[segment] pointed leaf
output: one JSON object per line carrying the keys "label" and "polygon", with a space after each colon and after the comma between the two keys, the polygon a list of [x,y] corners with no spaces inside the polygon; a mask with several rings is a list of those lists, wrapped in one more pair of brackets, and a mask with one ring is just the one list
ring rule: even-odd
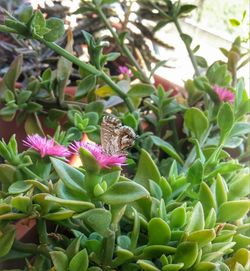
{"label": "pointed leaf", "polygon": [[157,167],[152,159],[150,155],[146,150],[142,149],[137,170],[136,175],[134,179],[137,182],[141,184],[145,187],[147,187],[147,183],[149,179],[150,179],[156,182],[157,183],[159,183],[160,179],[161,178],[160,173]]}
{"label": "pointed leaf", "polygon": [[85,176],[78,170],[64,162],[58,159],[51,157],[50,158],[52,163],[58,175],[61,179],[65,185],[65,186],[74,191],[79,191],[83,193],[85,196],[86,192],[83,188],[82,189],[83,185]]}
{"label": "pointed leaf", "polygon": [[15,239],[16,231],[15,232],[15,227],[13,225],[9,225],[2,231],[1,229],[0,242],[0,248],[1,246],[0,253],[0,257],[2,257],[8,254],[11,249],[12,246]]}
{"label": "pointed leaf", "polygon": [[204,113],[199,109],[197,108],[191,108],[187,110],[184,115],[184,119],[186,127],[192,132],[193,132],[196,138],[200,141],[202,137],[202,136],[208,128],[208,120]]}
{"label": "pointed leaf", "polygon": [[204,218],[204,214],[202,205],[199,201],[195,206],[193,210],[192,214],[188,223],[186,229],[187,232],[191,232],[199,230],[203,230],[204,228],[205,223]]}
{"label": "pointed leaf", "polygon": [[69,265],[69,271],[86,271],[88,267],[89,263],[88,254],[86,249],[84,249],[82,250],[76,254],[70,262]]}
{"label": "pointed leaf", "polygon": [[99,197],[101,200],[108,204],[114,205],[121,204],[125,205],[126,204],[137,200],[145,197],[149,197],[149,193],[144,187],[140,185],[135,182],[129,181],[122,181],[124,182],[119,182],[110,187],[106,192]]}
{"label": "pointed leaf", "polygon": [[60,251],[53,251],[49,253],[51,254],[50,255],[52,259],[52,261],[56,269],[57,270],[64,271],[68,271],[68,260],[67,256],[64,252]]}
{"label": "pointed leaf", "polygon": [[218,222],[225,222],[234,221],[239,219],[246,215],[250,208],[250,201],[248,200],[242,200],[240,201],[229,201],[222,204],[219,209],[218,214]]}
{"label": "pointed leaf", "polygon": [[173,147],[168,143],[160,138],[156,136],[152,136],[151,138],[154,144],[160,148],[170,156],[175,159],[180,163],[183,164],[184,162],[183,160]]}

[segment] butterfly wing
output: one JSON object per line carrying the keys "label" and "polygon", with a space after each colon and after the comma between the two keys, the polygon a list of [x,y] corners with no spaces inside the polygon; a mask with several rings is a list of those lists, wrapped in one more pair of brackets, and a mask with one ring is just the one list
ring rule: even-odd
{"label": "butterfly wing", "polygon": [[111,115],[105,115],[103,119],[101,126],[101,142],[102,148],[105,153],[110,154],[110,155],[119,153],[120,150],[119,145],[119,130],[122,125],[119,119],[118,119]]}
{"label": "butterfly wing", "polygon": [[127,126],[122,126],[121,121],[115,117],[111,115],[106,115],[103,119],[101,127],[101,142],[102,148],[104,152],[110,155],[115,155],[124,154],[124,150],[132,146],[136,137],[136,135],[132,128],[131,128]]}

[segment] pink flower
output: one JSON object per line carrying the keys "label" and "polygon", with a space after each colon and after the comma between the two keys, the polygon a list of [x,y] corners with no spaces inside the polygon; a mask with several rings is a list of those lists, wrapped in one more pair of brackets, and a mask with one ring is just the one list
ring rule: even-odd
{"label": "pink flower", "polygon": [[120,73],[121,74],[126,75],[130,77],[134,76],[133,75],[131,71],[128,67],[124,66],[119,66],[118,69]]}
{"label": "pink flower", "polygon": [[217,94],[220,101],[228,102],[233,103],[234,101],[234,93],[230,91],[226,88],[221,87],[217,85],[214,85],[213,90],[214,88],[214,90]]}
{"label": "pink flower", "polygon": [[73,151],[78,152],[81,147],[85,149],[91,153],[94,156],[101,168],[106,168],[114,166],[119,166],[124,165],[124,164],[126,160],[126,156],[124,155],[111,155],[104,153],[104,152],[101,146],[94,143],[86,142],[81,142],[77,141],[73,143],[75,144],[71,144],[71,147]]}
{"label": "pink flower", "polygon": [[24,145],[33,149],[40,153],[40,154],[42,158],[46,156],[54,156],[67,157],[71,155],[71,152],[65,147],[56,143],[55,143],[54,139],[47,139],[46,137],[42,137],[37,134],[33,135],[28,135],[26,139],[27,140],[23,140]]}

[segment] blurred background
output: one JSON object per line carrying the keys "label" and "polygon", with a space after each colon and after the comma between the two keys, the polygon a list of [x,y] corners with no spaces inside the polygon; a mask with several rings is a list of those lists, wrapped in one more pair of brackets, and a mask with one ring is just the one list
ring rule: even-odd
{"label": "blurred background", "polygon": [[[133,41],[130,46],[139,48],[137,53],[142,55],[146,66],[160,60],[166,60],[165,65],[158,69],[157,73],[169,81],[182,87],[186,79],[192,78],[194,71],[184,45],[173,24],[168,24],[163,28],[153,34],[151,30],[155,24],[155,19],[158,15],[157,10],[151,9],[149,14],[147,7],[147,1],[140,0],[138,1],[122,0],[124,1],[116,1],[107,7],[106,13],[109,14],[109,18],[115,28],[123,27],[126,20],[126,26],[133,34]],[[183,18],[181,22],[183,31],[193,38],[192,44],[199,45],[199,55],[204,57],[208,65],[219,59],[226,61],[220,47],[229,50],[234,39],[239,35],[244,42],[242,44],[244,50],[249,50],[249,0],[189,0],[180,2],[197,5],[198,8],[194,10],[187,16]],[[75,54],[83,60],[88,60],[86,47],[82,40],[81,30],[85,30],[97,37],[102,37],[111,38],[109,33],[99,18],[91,14],[73,14],[84,1],[76,0],[1,0],[0,6],[12,13],[18,13],[18,10],[25,4],[30,4],[35,8],[40,8],[48,17],[53,16],[63,18],[65,22],[65,27],[73,29],[75,44],[74,46]],[[29,44],[23,42],[13,37],[12,42],[6,35],[0,35],[0,77],[6,72],[8,65],[13,59],[16,54],[23,53],[26,60],[26,67],[27,73],[38,73],[49,65],[53,65],[53,53],[48,50],[39,46],[34,41]],[[245,64],[239,71],[238,75],[245,78],[247,87],[249,93],[249,65]],[[112,40],[110,39],[110,50],[117,51],[117,48],[112,47]],[[65,39],[58,42],[62,45],[65,44]]]}

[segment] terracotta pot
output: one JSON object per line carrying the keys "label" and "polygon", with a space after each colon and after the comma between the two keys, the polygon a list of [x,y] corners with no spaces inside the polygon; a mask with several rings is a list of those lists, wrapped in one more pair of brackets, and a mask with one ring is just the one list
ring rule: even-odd
{"label": "terracotta pot", "polygon": [[19,240],[25,242],[30,242],[37,238],[36,235],[36,220],[34,219],[22,219],[15,223],[16,231],[16,240]]}
{"label": "terracotta pot", "polygon": [[175,84],[168,80],[160,76],[155,74],[154,77],[153,75],[155,81],[154,84],[157,88],[158,85],[162,85],[163,87],[166,91],[173,90],[173,91],[172,95],[174,96],[180,93],[183,89],[184,88],[180,86],[176,84]]}

